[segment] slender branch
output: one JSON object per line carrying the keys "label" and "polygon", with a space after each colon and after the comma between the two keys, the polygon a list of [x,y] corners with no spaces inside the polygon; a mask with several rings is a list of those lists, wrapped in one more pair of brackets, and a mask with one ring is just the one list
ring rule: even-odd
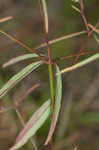
{"label": "slender branch", "polygon": [[[80,49],[76,56],[75,56],[73,64],[74,66],[76,64],[80,55],[83,51],[83,50],[86,46],[87,42],[88,42],[89,38],[93,32],[93,30],[91,30],[89,36],[88,34],[86,38],[83,42],[83,44],[82,44]],[[66,73],[66,74],[63,78],[63,80],[67,80],[66,79],[71,72],[70,72]],[[99,26],[99,22],[98,22],[95,27],[97,28]]]}
{"label": "slender branch", "polygon": [[47,61],[47,58],[46,57],[41,55],[42,54],[38,54],[40,53],[35,50],[29,47],[25,44],[22,42],[18,40],[14,37],[11,35],[10,35],[7,33],[1,30],[0,29],[0,33],[1,33],[13,41],[17,43],[21,46],[33,53],[36,53],[42,60]]}
{"label": "slender branch", "polygon": [[[88,34],[86,38],[81,46],[81,47],[78,53],[78,56],[75,57],[73,65],[74,64],[76,64],[80,55],[80,54],[86,46],[90,36],[91,36],[91,35],[93,31],[94,30],[90,31],[89,29],[87,21],[84,13],[84,9],[83,0],[79,0],[81,10],[80,13],[82,17],[86,27]],[[95,27],[97,27],[99,24],[98,22]]]}
{"label": "slender branch", "polygon": [[88,33],[89,36],[89,31],[90,33],[88,26],[87,20],[84,13],[84,9],[83,0],[79,0],[80,5],[80,9],[81,9],[80,13],[83,19],[86,29]]}
{"label": "slender branch", "polygon": [[16,102],[15,106],[18,107],[24,100],[27,95],[31,93],[31,91],[32,91],[38,87],[40,85],[38,83],[34,85],[26,91],[26,93]]}
{"label": "slender branch", "polygon": [[46,24],[44,14],[41,3],[41,1],[39,0],[38,1],[40,9],[41,17],[42,15],[43,24],[43,28],[45,35],[45,39],[48,53],[48,61],[49,65],[48,63],[49,78],[50,89],[51,103],[51,114],[52,114],[54,106],[54,86],[53,75],[53,71],[51,58],[50,53],[50,49],[48,36],[48,32],[46,28]]}
{"label": "slender branch", "polygon": [[46,28],[46,24],[44,14],[41,3],[41,1],[39,0],[38,1],[40,9],[41,17],[42,15],[43,24],[43,28],[45,35],[45,39],[47,47],[48,52],[49,64],[51,63],[50,50],[48,37],[48,33]]}
{"label": "slender branch", "polygon": [[[80,54],[84,49],[86,46],[89,39],[89,38],[93,32],[93,30],[91,30],[83,42],[81,46],[77,56],[75,57],[73,65],[74,64],[76,64],[80,55]],[[97,28],[99,26],[99,22],[98,22],[95,27]]]}
{"label": "slender branch", "polygon": [[[68,55],[56,58],[53,60],[52,59],[53,63],[56,63],[56,61],[59,61],[67,59],[78,56],[78,54],[71,54],[69,55]],[[81,52],[79,56],[83,55],[87,55],[91,54],[95,53],[94,54],[98,52],[99,52],[99,50],[95,50],[95,51]]]}

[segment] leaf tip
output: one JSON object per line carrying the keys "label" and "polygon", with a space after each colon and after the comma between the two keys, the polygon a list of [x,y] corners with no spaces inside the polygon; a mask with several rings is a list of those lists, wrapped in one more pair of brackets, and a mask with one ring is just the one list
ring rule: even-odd
{"label": "leaf tip", "polygon": [[47,138],[44,144],[46,147],[51,141],[51,137],[50,136],[48,137]]}

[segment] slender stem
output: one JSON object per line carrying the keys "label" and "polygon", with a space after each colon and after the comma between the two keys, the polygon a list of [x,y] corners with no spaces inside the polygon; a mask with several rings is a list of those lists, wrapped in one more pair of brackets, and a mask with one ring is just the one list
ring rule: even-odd
{"label": "slender stem", "polygon": [[52,64],[48,64],[49,78],[50,89],[51,103],[51,114],[52,114],[54,106],[54,87],[53,74]]}
{"label": "slender stem", "polygon": [[89,29],[86,17],[85,18],[84,9],[83,0],[80,0],[79,3],[80,3],[80,7],[81,11],[80,12],[84,22],[85,26],[87,30],[89,36],[89,31],[90,33]]}
{"label": "slender stem", "polygon": [[[78,56],[78,54],[70,54],[65,56],[59,57],[58,57],[52,60],[53,63],[56,63],[57,61],[66,60],[70,58]],[[83,51],[79,54],[79,58],[82,54],[83,55],[95,54],[99,52],[99,50],[89,50],[91,51],[83,52]]]}
{"label": "slender stem", "polygon": [[45,17],[44,13],[45,13],[42,7],[41,2],[42,1],[38,0],[39,5],[40,9],[40,11],[42,18],[43,24],[43,28],[45,35],[45,40],[47,48],[48,56],[48,65],[49,79],[50,89],[51,103],[51,114],[52,114],[54,106],[54,88],[53,75],[52,60],[51,61],[50,49],[48,36],[48,32],[46,28],[46,24]]}
{"label": "slender stem", "polygon": [[54,88],[53,75],[52,61],[51,59],[50,50],[50,49],[48,37],[48,33],[46,33],[46,42],[48,50],[48,63],[50,64],[48,64],[49,78],[50,89],[51,103],[51,108],[50,106],[51,111],[51,115],[52,115],[54,108]]}

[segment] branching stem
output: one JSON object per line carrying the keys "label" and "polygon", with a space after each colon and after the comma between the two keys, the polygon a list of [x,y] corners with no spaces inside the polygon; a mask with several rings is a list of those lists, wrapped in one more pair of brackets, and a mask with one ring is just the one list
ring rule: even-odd
{"label": "branching stem", "polygon": [[51,100],[51,113],[52,115],[54,104],[54,89],[53,74],[52,61],[51,60],[50,49],[48,35],[48,29],[46,27],[45,17],[44,13],[45,13],[43,10],[41,3],[41,1],[39,0],[38,1],[40,9],[41,17],[42,15],[43,24],[43,28],[45,35],[45,39],[47,48],[48,56],[48,65],[49,79],[50,92]]}

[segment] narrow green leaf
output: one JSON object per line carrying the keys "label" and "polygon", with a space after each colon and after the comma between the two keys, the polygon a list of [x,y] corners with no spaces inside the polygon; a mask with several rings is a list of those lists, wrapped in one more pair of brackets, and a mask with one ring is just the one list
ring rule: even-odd
{"label": "narrow green leaf", "polygon": [[16,141],[15,145],[9,150],[16,150],[24,145],[37,131],[44,123],[48,117],[50,113],[50,100],[47,101],[36,111],[28,122],[25,126],[24,128],[20,133],[16,140]]}
{"label": "narrow green leaf", "polygon": [[93,36],[99,46],[99,38],[94,34]]}
{"label": "narrow green leaf", "polygon": [[46,0],[42,0],[42,3],[44,15],[45,25],[46,33],[48,33],[48,14],[47,9]]}
{"label": "narrow green leaf", "polygon": [[[66,35],[63,36],[49,41],[49,45],[51,45],[58,42],[68,39],[81,35],[87,33],[86,31],[82,31],[78,32]],[[36,47],[35,48],[35,49],[39,49],[47,46],[47,43],[46,42]]]}
{"label": "narrow green leaf", "polygon": [[[54,110],[52,114],[52,116],[50,128],[47,139],[46,140],[45,145],[47,145],[50,141],[55,129],[57,121],[58,121],[59,114],[61,105],[62,91],[62,80],[61,75],[58,75],[56,81],[57,79],[56,93],[55,103],[54,106]],[[56,72],[59,73],[60,71],[58,66],[56,66]]]}
{"label": "narrow green leaf", "polygon": [[30,58],[35,58],[39,56],[36,54],[31,54],[33,53],[29,54],[24,54],[24,55],[13,58],[7,62],[3,64],[3,68],[7,67],[8,66],[16,63]]}
{"label": "narrow green leaf", "polygon": [[0,89],[0,98],[3,96],[12,88],[20,81],[24,78],[30,73],[42,64],[42,61],[40,61],[30,64],[27,66],[21,71],[17,74],[12,77],[3,87],[4,88]]}
{"label": "narrow green leaf", "polygon": [[78,63],[77,64],[70,67],[66,68],[62,70],[58,73],[56,73],[56,75],[61,74],[74,70],[83,66],[93,61],[94,61],[99,58],[99,53],[96,54],[90,57],[85,60]]}

